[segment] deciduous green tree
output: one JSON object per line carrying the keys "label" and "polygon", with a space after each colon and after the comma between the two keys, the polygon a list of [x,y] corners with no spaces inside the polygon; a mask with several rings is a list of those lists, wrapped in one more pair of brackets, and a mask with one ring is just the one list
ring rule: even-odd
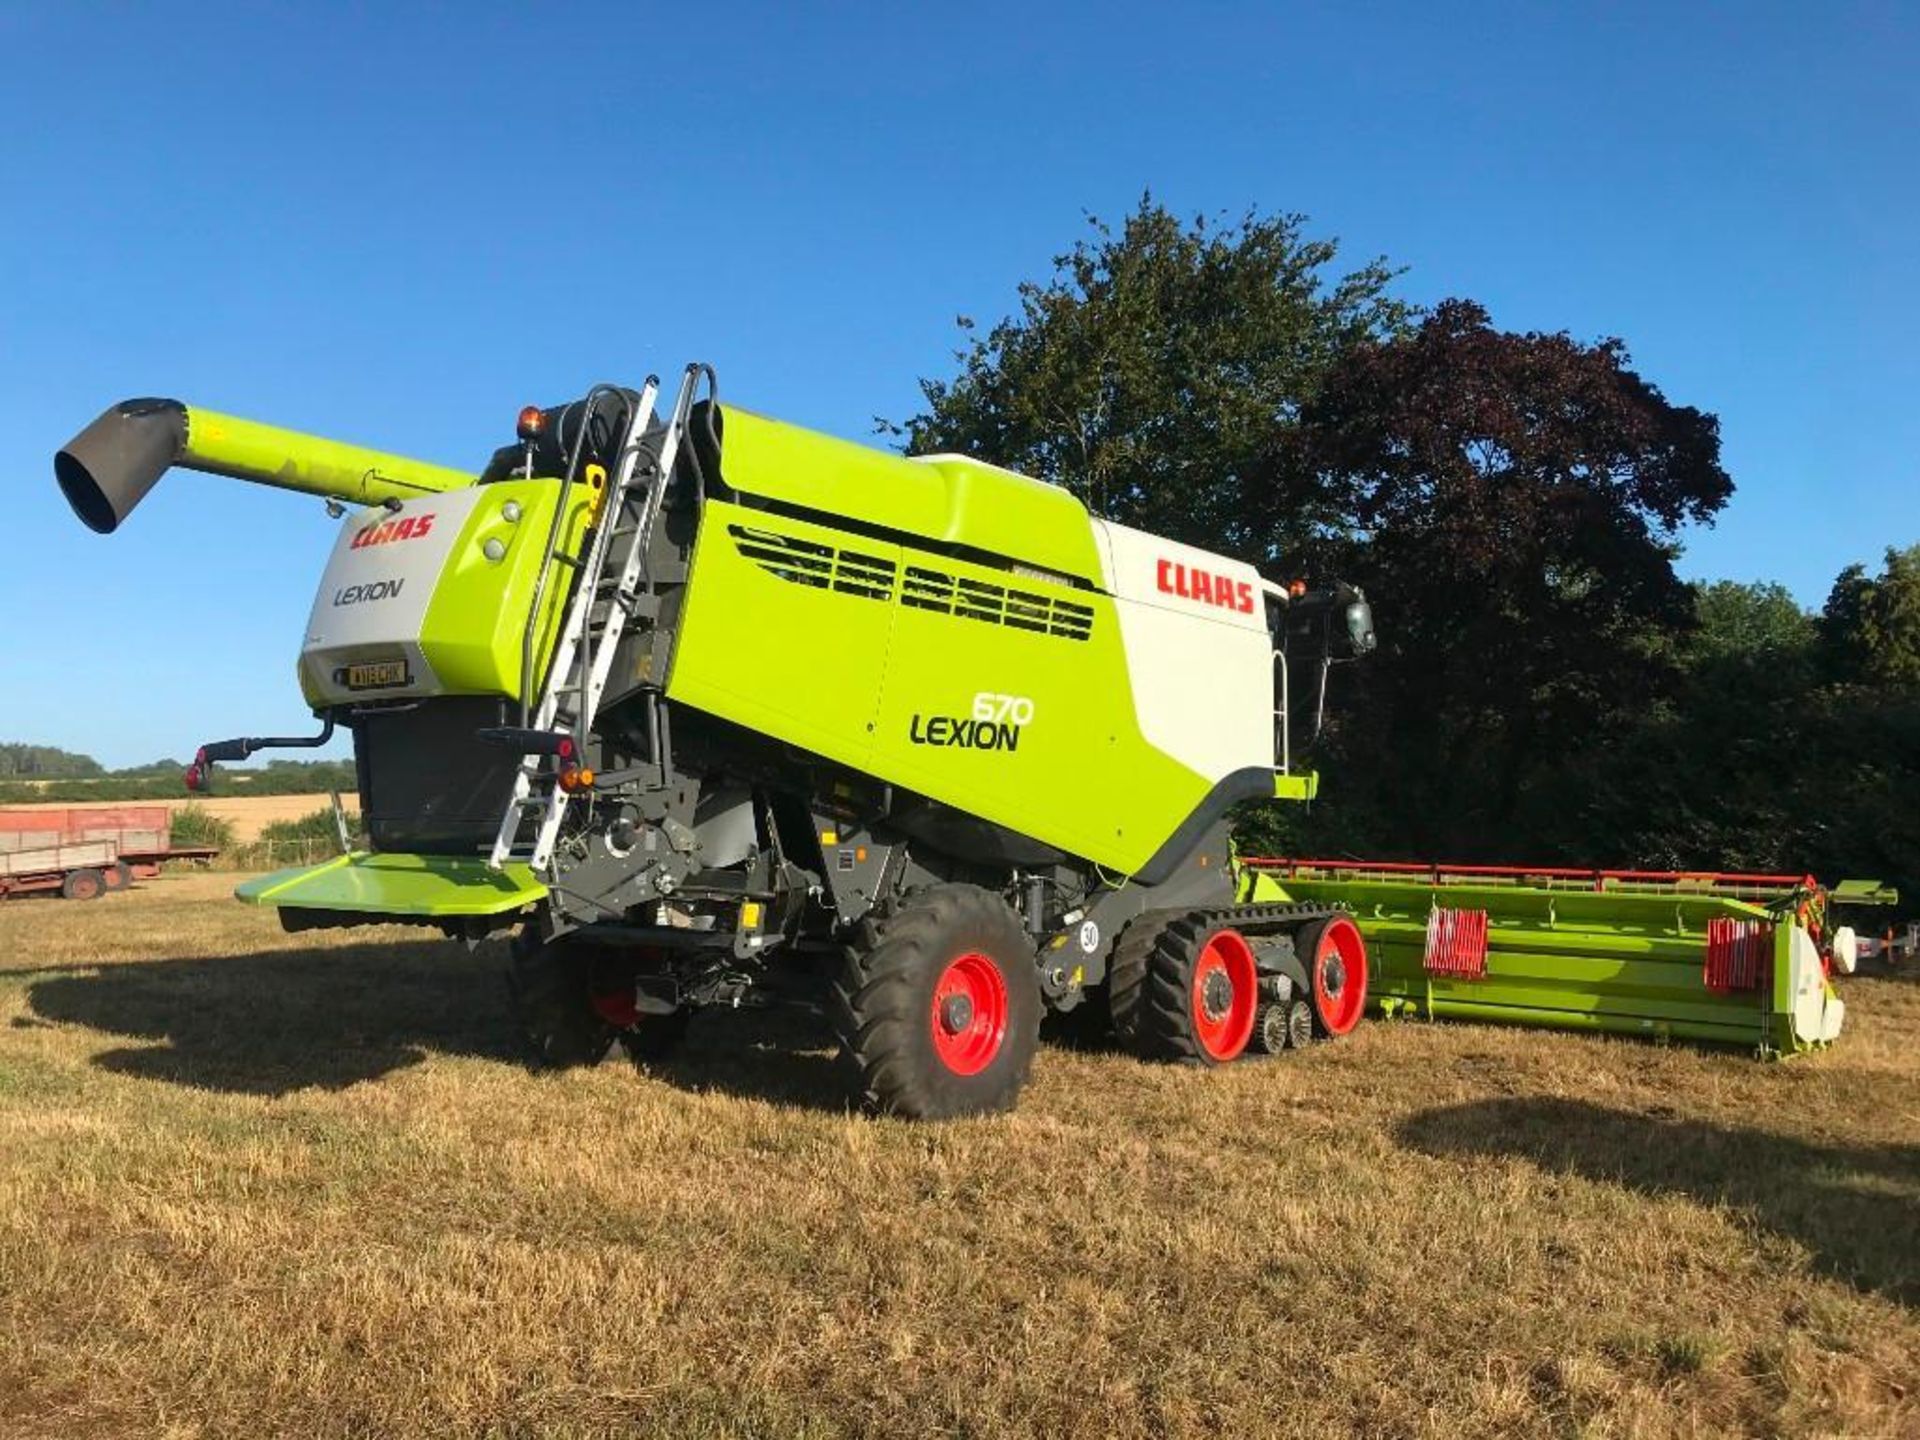
{"label": "deciduous green tree", "polygon": [[1873,685],[1908,685],[1920,683],[1920,545],[1886,551],[1884,568],[1878,576],[1869,577],[1862,565],[1849,566],[1837,579],[1822,616],[1822,627],[1830,644],[1837,679]]}
{"label": "deciduous green tree", "polygon": [[1306,236],[1303,217],[1246,215],[1236,223],[1184,222],[1146,196],[1118,230],[1091,220],[1092,235],[1056,259],[1052,279],[1020,286],[1020,311],[965,344],[954,379],[922,381],[927,410],[895,429],[913,453],[959,450],[1064,485],[1105,517],[1258,561],[1272,561],[1290,537],[1269,527],[1301,518],[1256,503],[1250,489],[1266,483],[1260,466],[1276,434],[1316,394],[1328,369],[1355,344],[1399,333],[1411,309],[1387,291],[1394,272],[1381,260],[1338,274],[1336,242]]}

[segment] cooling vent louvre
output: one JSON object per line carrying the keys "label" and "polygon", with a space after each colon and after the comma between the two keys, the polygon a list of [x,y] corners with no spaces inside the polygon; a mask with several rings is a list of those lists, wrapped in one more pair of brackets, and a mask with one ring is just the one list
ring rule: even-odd
{"label": "cooling vent louvre", "polygon": [[1092,629],[1093,609],[1040,594],[952,576],[928,568],[908,566],[902,588],[902,603],[912,607],[1074,640],[1088,640]]}
{"label": "cooling vent louvre", "polygon": [[783,580],[881,601],[891,599],[897,567],[890,560],[849,550],[841,550],[789,536],[732,525],[728,530],[740,553]]}
{"label": "cooling vent louvre", "polygon": [[[900,586],[901,603],[915,608],[1082,642],[1090,637],[1094,615],[1093,608],[1041,594],[969,579],[910,565]],[[898,571],[893,561],[773,532],[729,524],[728,532],[740,554],[782,580],[881,601],[891,600]]]}

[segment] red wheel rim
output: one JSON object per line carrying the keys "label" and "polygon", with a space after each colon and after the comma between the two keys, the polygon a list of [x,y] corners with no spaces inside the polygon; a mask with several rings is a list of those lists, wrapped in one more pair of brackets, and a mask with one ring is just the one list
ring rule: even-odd
{"label": "red wheel rim", "polygon": [[640,1018],[634,993],[629,990],[596,992],[590,996],[594,1010],[609,1024],[623,1030],[636,1028]]}
{"label": "red wheel rim", "polygon": [[931,1007],[931,1027],[935,1051],[944,1065],[956,1074],[968,1077],[988,1067],[1001,1049],[1008,1023],[1008,989],[997,963],[980,952],[967,952],[954,959],[941,974],[934,988]]}
{"label": "red wheel rim", "polygon": [[1353,920],[1338,915],[1325,924],[1315,950],[1312,972],[1316,1013],[1331,1036],[1344,1036],[1357,1025],[1365,1008],[1368,974],[1364,941]]}
{"label": "red wheel rim", "polygon": [[1208,1057],[1217,1062],[1231,1061],[1245,1049],[1252,1035],[1258,1003],[1258,978],[1253,954],[1246,940],[1235,930],[1221,930],[1210,937],[1195,963],[1191,993],[1191,1007],[1196,1037]]}
{"label": "red wheel rim", "polygon": [[588,970],[589,1000],[597,1014],[610,1025],[622,1031],[636,1029],[641,1021],[637,1003],[637,988],[633,971],[617,962],[606,961],[593,963]]}

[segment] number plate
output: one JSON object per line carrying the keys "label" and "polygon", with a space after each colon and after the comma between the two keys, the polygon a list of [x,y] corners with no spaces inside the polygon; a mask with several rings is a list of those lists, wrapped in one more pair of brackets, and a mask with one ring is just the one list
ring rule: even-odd
{"label": "number plate", "polygon": [[346,688],[354,691],[400,687],[409,683],[409,671],[407,662],[402,660],[351,664],[345,668],[344,677]]}

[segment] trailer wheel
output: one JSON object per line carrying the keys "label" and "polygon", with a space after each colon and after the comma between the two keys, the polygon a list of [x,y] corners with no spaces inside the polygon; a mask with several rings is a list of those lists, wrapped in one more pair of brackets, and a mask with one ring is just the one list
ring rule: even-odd
{"label": "trailer wheel", "polygon": [[1237,930],[1227,926],[1209,926],[1198,916],[1166,924],[1156,934],[1131,1018],[1132,1041],[1142,1057],[1201,1065],[1220,1065],[1240,1057],[1253,1037],[1259,1004],[1259,977],[1251,946]]}
{"label": "trailer wheel", "polygon": [[1296,938],[1296,952],[1307,958],[1311,982],[1309,993],[1316,1033],[1335,1038],[1346,1035],[1355,1028],[1364,1012],[1368,985],[1368,964],[1364,941],[1355,922],[1348,915],[1338,914],[1305,927]]}
{"label": "trailer wheel", "polygon": [[523,1034],[538,1063],[553,1069],[596,1065],[607,1056],[618,1033],[594,1004],[588,957],[578,949],[560,944],[542,944],[531,932],[523,931],[511,942],[508,985]]}
{"label": "trailer wheel", "polygon": [[1041,1003],[1032,943],[1014,913],[996,896],[974,886],[954,884],[920,890],[867,926],[867,944],[851,950],[832,997],[835,1024],[866,1107],[919,1120],[987,1113],[1010,1108],[1024,1084],[1037,1046]]}
{"label": "trailer wheel", "polygon": [[134,875],[132,867],[124,861],[120,861],[110,868],[102,872],[105,889],[109,892],[118,892],[126,889],[131,885]]}
{"label": "trailer wheel", "polygon": [[83,869],[70,872],[62,883],[62,895],[69,900],[91,900],[99,897],[107,887],[104,876],[99,870]]}

